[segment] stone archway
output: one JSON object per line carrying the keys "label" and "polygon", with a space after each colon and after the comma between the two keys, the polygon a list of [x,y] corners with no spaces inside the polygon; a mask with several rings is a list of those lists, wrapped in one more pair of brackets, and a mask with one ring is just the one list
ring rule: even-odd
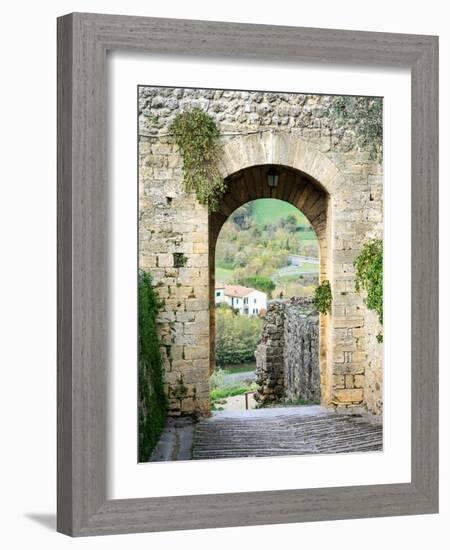
{"label": "stone archway", "polygon": [[[215,323],[214,292],[215,282],[214,278],[215,250],[220,229],[231,213],[240,206],[252,200],[264,198],[272,198],[285,201],[293,205],[305,214],[314,229],[318,239],[320,254],[320,280],[331,279],[331,267],[330,256],[332,236],[331,225],[331,202],[330,198],[339,185],[339,172],[331,161],[311,145],[288,134],[278,134],[271,131],[251,135],[235,139],[225,144],[220,162],[221,171],[227,183],[227,190],[221,200],[219,210],[209,216],[209,277],[210,299],[210,372],[214,369]],[[326,405],[332,401],[332,366],[330,350],[330,339],[329,320],[327,315],[320,315],[320,363],[322,400]],[[267,172],[270,167],[276,165],[280,175],[277,187],[272,189],[267,185]]]}
{"label": "stone archway", "polygon": [[[140,146],[140,267],[150,272],[163,304],[157,318],[170,414],[208,413],[210,406],[209,379],[212,353],[211,306],[212,271],[215,242],[221,226],[230,213],[245,202],[259,198],[279,198],[297,206],[310,220],[319,238],[320,252],[320,277],[330,281],[333,298],[331,314],[321,317],[321,387],[322,403],[340,406],[365,405],[375,413],[381,412],[382,349],[375,338],[380,329],[375,313],[366,309],[363,296],[356,291],[353,263],[366,240],[382,235],[382,177],[379,162],[371,159],[367,151],[340,151],[329,148],[329,143],[306,141],[295,128],[263,130],[249,134],[223,135],[219,170],[229,185],[218,212],[210,216],[206,207],[199,203],[194,193],[186,193],[183,184],[182,159],[176,146],[168,139],[163,143],[143,142]],[[266,182],[267,167],[274,165],[280,169],[280,186],[271,194]]]}

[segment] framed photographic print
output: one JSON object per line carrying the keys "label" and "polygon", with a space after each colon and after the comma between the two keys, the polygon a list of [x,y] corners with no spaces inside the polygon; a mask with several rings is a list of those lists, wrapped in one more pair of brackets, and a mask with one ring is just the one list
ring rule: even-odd
{"label": "framed photographic print", "polygon": [[437,220],[438,58],[437,37],[71,13],[58,20],[58,307],[58,531],[75,536],[412,514],[435,513],[438,507]]}

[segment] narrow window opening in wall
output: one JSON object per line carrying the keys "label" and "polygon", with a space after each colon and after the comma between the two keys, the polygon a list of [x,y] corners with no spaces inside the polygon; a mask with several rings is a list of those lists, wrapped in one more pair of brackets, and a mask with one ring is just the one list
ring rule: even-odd
{"label": "narrow window opening in wall", "polygon": [[172,203],[173,198],[169,196],[167,196],[166,199],[167,204],[169,207]]}
{"label": "narrow window opening in wall", "polygon": [[185,266],[187,262],[187,257],[183,254],[185,253],[174,253],[173,255],[173,259],[174,267],[178,268],[183,267]]}

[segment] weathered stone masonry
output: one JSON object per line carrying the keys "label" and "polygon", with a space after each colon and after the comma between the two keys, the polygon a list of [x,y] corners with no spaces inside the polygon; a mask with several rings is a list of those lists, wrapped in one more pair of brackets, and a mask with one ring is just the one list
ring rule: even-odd
{"label": "weathered stone masonry", "polygon": [[281,400],[294,402],[300,400],[312,403],[320,403],[319,333],[318,314],[315,310],[312,298],[294,298],[288,301],[276,301],[269,304],[265,319],[261,341],[256,350],[256,378],[259,388],[255,398],[261,403],[273,403]]}
{"label": "weathered stone masonry", "polygon": [[[209,410],[208,377],[211,369],[214,331],[214,312],[210,305],[214,276],[214,257],[215,243],[222,224],[234,209],[252,199],[273,197],[288,201],[302,210],[311,222],[318,236],[320,249],[320,279],[330,279],[333,295],[332,314],[320,316],[320,374],[322,403],[343,406],[363,403],[374,413],[382,412],[382,346],[374,339],[380,328],[375,316],[365,308],[362,296],[355,292],[353,262],[365,241],[382,235],[382,171],[380,158],[372,159],[370,152],[362,147],[351,127],[337,123],[328,116],[328,108],[333,97],[295,94],[176,89],[142,87],[139,96],[140,122],[139,167],[140,266],[151,273],[164,304],[159,317],[159,323],[166,376],[166,385],[172,413]],[[212,215],[183,189],[181,157],[167,130],[178,111],[193,107],[203,108],[215,119],[222,135],[221,173],[229,185],[219,212]],[[275,163],[281,171],[280,183],[273,196],[264,179],[267,167]]]}

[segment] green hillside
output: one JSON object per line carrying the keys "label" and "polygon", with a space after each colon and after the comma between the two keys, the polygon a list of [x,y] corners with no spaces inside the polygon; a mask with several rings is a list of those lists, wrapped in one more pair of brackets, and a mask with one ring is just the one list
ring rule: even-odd
{"label": "green hillside", "polygon": [[291,204],[275,199],[259,199],[245,204],[232,213],[221,229],[216,247],[215,281],[227,284],[244,284],[244,286],[254,286],[245,282],[256,276],[270,284],[276,283],[275,289],[270,290],[273,297],[282,296],[286,297],[309,295],[314,291],[313,283],[318,278],[319,266],[317,261],[305,261],[299,266],[290,265],[289,255],[297,255],[318,258],[319,252],[317,237],[305,216]]}
{"label": "green hillside", "polygon": [[276,223],[281,218],[286,218],[293,215],[296,219],[299,226],[309,227],[310,225],[305,215],[292,205],[286,202],[276,199],[260,199],[252,202],[252,216],[258,226],[263,227],[268,224]]}

